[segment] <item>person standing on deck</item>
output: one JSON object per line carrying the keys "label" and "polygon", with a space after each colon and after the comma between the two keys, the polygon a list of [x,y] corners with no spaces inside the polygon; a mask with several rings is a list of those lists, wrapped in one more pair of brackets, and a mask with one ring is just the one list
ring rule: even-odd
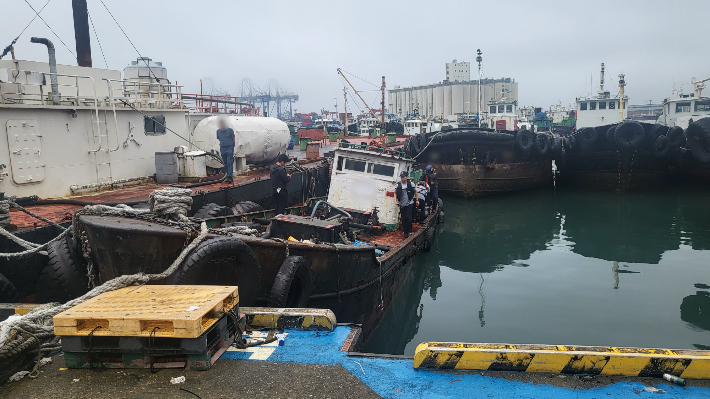
{"label": "person standing on deck", "polygon": [[431,209],[432,211],[438,207],[438,183],[436,169],[431,165],[427,165],[425,169],[425,182],[429,185],[431,197],[432,198]]}
{"label": "person standing on deck", "polygon": [[218,124],[219,128],[216,133],[220,146],[220,151],[225,169],[226,183],[233,183],[233,174],[235,138],[235,134],[233,130],[227,126],[226,118],[220,118]]}
{"label": "person standing on deck", "polygon": [[409,236],[412,231],[412,218],[415,205],[416,202],[417,207],[419,203],[415,192],[415,188],[408,178],[408,173],[404,170],[400,175],[401,179],[396,188],[396,195],[395,199],[398,206],[399,206],[403,232],[406,239]]}
{"label": "person standing on deck", "polygon": [[418,202],[417,213],[415,219],[420,222],[424,221],[426,218],[426,207],[428,195],[430,190],[428,185],[425,180],[425,176],[422,176],[419,182],[417,183],[416,190]]}
{"label": "person standing on deck", "polygon": [[287,186],[292,174],[286,171],[285,166],[286,163],[289,159],[286,154],[279,154],[276,164],[272,165],[270,171],[270,177],[272,184],[272,193],[275,204],[275,215],[284,214],[288,201],[288,197]]}

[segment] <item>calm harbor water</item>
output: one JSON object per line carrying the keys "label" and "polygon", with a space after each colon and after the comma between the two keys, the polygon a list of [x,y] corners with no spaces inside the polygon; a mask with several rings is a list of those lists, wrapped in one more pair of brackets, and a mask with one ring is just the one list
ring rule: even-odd
{"label": "calm harbor water", "polygon": [[542,190],[470,201],[444,196],[446,221],[439,229],[433,251],[419,256],[405,286],[401,290],[364,349],[369,352],[412,355],[417,345],[425,341],[562,344],[710,349],[710,188],[685,186],[668,188],[661,192],[634,194],[595,193],[566,190]]}

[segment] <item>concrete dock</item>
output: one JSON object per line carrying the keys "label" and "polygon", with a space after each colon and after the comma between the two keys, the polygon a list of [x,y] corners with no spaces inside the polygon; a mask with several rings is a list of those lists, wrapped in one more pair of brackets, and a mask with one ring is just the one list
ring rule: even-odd
{"label": "concrete dock", "polygon": [[[180,369],[165,369],[153,374],[145,369],[107,369],[100,371],[84,369],[63,369],[63,358],[55,355],[53,363],[42,368],[40,377],[7,384],[0,388],[0,397],[53,398],[88,398],[106,395],[123,398],[152,397],[242,397],[265,398],[281,397],[292,398],[363,398],[376,397],[395,398],[462,397],[511,398],[561,398],[656,397],[662,389],[664,398],[710,398],[710,380],[689,380],[686,387],[675,386],[659,378],[639,377],[622,377],[515,372],[415,370],[411,358],[365,356],[341,350],[348,347],[351,327],[340,326],[331,331],[287,330],[284,347],[273,343],[244,350],[231,348],[221,356],[213,368],[207,371],[187,371]],[[185,375],[186,382],[173,385],[169,379]],[[259,337],[261,333],[254,333],[251,337]]]}

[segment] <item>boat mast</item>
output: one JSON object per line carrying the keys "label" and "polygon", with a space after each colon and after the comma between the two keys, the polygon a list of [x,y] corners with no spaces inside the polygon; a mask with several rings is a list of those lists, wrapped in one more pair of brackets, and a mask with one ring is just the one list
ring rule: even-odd
{"label": "boat mast", "polygon": [[344,135],[347,136],[348,134],[348,121],[347,102],[347,94],[345,86],[343,89],[344,95],[344,114],[345,112],[344,121],[345,122]]}
{"label": "boat mast", "polygon": [[619,77],[620,100],[620,104],[619,108],[620,114],[620,121],[624,121],[624,88],[626,85],[624,78],[625,76],[623,73],[618,75]]}
{"label": "boat mast", "polygon": [[476,60],[478,64],[478,123],[479,129],[481,126],[481,112],[482,102],[481,79],[481,71],[482,53],[480,49],[477,49],[477,55]]}
{"label": "boat mast", "polygon": [[[373,116],[378,122],[382,123],[373,110],[372,110],[359,93],[354,87],[343,73],[341,69],[337,68],[338,73],[343,77],[348,84],[358,96]],[[384,81],[384,76],[383,78],[383,83]]]}
{"label": "boat mast", "polygon": [[386,89],[385,80],[385,76],[382,76],[382,84],[381,89],[382,93],[381,108],[382,121],[381,122],[383,130],[385,127],[385,87]]}
{"label": "boat mast", "polygon": [[604,81],[605,71],[605,67],[604,63],[601,63],[600,82],[600,87],[599,92],[600,94],[604,92]]}

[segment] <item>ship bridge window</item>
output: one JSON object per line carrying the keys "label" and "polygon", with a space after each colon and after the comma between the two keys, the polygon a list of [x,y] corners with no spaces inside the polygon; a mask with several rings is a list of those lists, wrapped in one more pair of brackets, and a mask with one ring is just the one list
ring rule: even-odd
{"label": "ship bridge window", "polygon": [[710,111],[710,101],[696,101],[695,104],[695,110],[696,112],[701,111]]}
{"label": "ship bridge window", "polygon": [[496,106],[490,106],[490,113],[496,113]]}
{"label": "ship bridge window", "polygon": [[393,177],[395,169],[394,166],[385,165],[369,163],[368,166],[368,173],[390,177]]}
{"label": "ship bridge window", "polygon": [[596,108],[597,103],[595,102],[590,102],[589,105],[589,109],[591,110],[595,110]]}
{"label": "ship bridge window", "polygon": [[504,107],[506,106],[502,105],[499,105],[498,108],[498,113],[504,113]]}
{"label": "ship bridge window", "polygon": [[513,112],[513,106],[511,105],[506,105],[506,112],[511,113]]}
{"label": "ship bridge window", "polygon": [[607,109],[606,108],[607,103],[604,101],[600,102],[599,101],[598,106],[599,110]]}
{"label": "ship bridge window", "polygon": [[677,113],[682,112],[690,112],[691,108],[690,106],[690,102],[678,102],[680,103],[676,103],[676,108],[675,112]]}
{"label": "ship bridge window", "polygon": [[588,110],[587,109],[587,104],[586,102],[582,102],[581,104],[580,102],[580,111]]}
{"label": "ship bridge window", "polygon": [[346,170],[350,170],[360,172],[365,172],[366,161],[361,161],[345,158],[343,168]]}
{"label": "ship bridge window", "polygon": [[616,102],[614,101],[610,101],[609,104],[609,109],[615,109],[616,107]]}
{"label": "ship bridge window", "polygon": [[166,133],[165,124],[165,117],[162,115],[155,115],[151,116],[144,116],[144,127],[146,135],[162,135]]}

